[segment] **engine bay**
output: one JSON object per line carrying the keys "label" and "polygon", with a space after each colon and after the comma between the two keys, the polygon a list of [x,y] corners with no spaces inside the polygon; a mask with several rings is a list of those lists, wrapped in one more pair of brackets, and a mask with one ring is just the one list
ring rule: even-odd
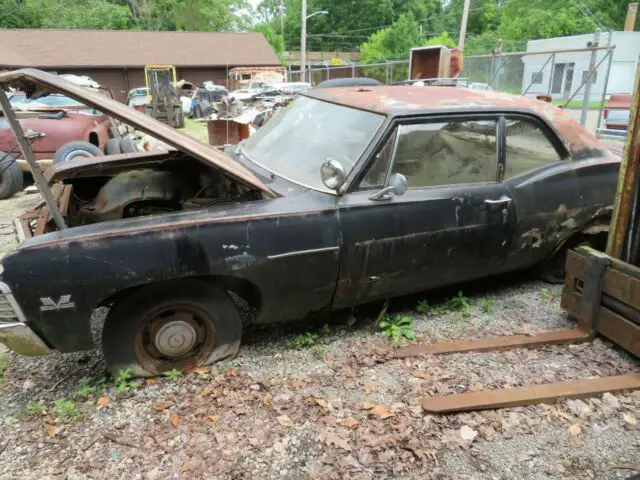
{"label": "engine bay", "polygon": [[[141,165],[97,171],[92,175],[72,176],[54,184],[52,190],[68,227],[188,210],[209,208],[219,204],[259,200],[263,198],[263,194],[232,179],[217,169],[208,168],[198,161],[187,156],[177,153],[157,162],[145,162]],[[20,217],[25,238],[57,230],[51,219],[45,205],[40,205]]]}

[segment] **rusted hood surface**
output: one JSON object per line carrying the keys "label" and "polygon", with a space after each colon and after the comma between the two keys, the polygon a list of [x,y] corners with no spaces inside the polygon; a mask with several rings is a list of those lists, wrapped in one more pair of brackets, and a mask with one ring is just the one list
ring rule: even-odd
{"label": "rusted hood surface", "polygon": [[[239,182],[262,191],[271,196],[275,196],[274,192],[247,169],[233,160],[222,152],[129,107],[117,101],[104,96],[95,94],[85,88],[65,80],[55,75],[36,69],[21,69],[0,74],[0,87],[7,89],[10,85],[25,92],[29,98],[35,98],[50,93],[61,93],[98,110],[140,131],[144,132],[189,155],[212,167],[218,168]],[[92,164],[102,161],[93,157]]]}

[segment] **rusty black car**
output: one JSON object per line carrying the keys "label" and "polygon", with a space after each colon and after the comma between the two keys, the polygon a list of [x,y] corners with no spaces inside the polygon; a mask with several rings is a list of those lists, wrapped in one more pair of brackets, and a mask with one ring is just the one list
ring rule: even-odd
{"label": "rusty black car", "polygon": [[98,97],[43,71],[24,70],[0,74],[0,86],[13,86],[35,96],[58,90],[168,144],[168,150],[112,155],[89,161],[78,159],[54,166],[45,174],[65,223],[56,227],[44,205],[16,220],[22,243],[1,261],[0,340],[16,351],[27,355],[92,349],[91,316],[99,307],[109,307],[101,343],[110,370],[130,368],[136,376],[154,375],[174,368],[185,370],[236,354],[241,340],[242,324],[237,302],[242,300],[255,309],[255,323],[278,322],[509,271],[534,267],[547,281],[562,279],[564,249],[580,243],[606,240],[620,160],[561,110],[542,102],[494,92],[448,87],[375,86],[308,90],[253,135],[224,153],[110,99]]}

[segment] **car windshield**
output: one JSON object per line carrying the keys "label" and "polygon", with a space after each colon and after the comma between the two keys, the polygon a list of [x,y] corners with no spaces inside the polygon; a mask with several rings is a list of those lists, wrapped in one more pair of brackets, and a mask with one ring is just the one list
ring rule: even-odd
{"label": "car windshield", "polygon": [[83,104],[77,101],[63,95],[53,94],[54,95],[49,95],[36,99],[31,100],[27,99],[16,106],[19,108],[25,110],[36,110],[46,108],[46,109],[59,107],[72,108],[85,106]]}
{"label": "car windshield", "polygon": [[339,161],[348,173],[351,170],[384,121],[383,115],[342,106],[306,97],[299,97],[288,107],[278,112],[261,128],[241,144],[242,151],[249,160],[280,176],[317,190],[329,191],[322,181],[320,172],[322,164],[329,158]]}

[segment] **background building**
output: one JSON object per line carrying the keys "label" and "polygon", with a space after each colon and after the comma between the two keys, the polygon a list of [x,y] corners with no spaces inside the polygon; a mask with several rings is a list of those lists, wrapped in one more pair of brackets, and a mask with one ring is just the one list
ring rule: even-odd
{"label": "background building", "polygon": [[144,66],[148,64],[168,64],[177,67],[178,78],[199,84],[206,80],[211,80],[218,84],[227,85],[227,71],[235,67],[255,67],[282,66],[269,44],[261,33],[230,33],[142,31],[0,29],[0,69],[15,69],[25,67],[33,67],[57,73],[67,73],[89,76],[104,86],[110,88],[118,100],[125,101],[127,92],[132,88],[144,86]]}

